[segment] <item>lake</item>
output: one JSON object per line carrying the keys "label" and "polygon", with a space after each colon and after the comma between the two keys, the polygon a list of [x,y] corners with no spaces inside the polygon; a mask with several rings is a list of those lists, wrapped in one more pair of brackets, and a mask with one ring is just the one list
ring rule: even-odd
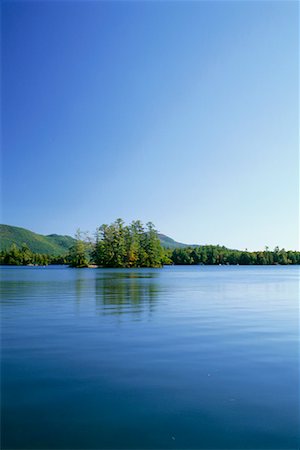
{"label": "lake", "polygon": [[56,266],[52,267],[5,267],[1,269],[2,379],[2,449],[299,449],[299,266],[181,266],[158,269],[72,269]]}

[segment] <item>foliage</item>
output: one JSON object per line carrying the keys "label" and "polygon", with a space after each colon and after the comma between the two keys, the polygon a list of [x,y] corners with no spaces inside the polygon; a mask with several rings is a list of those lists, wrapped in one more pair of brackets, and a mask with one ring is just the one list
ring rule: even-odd
{"label": "foliage", "polygon": [[162,267],[165,257],[161,244],[154,226],[151,222],[147,223],[145,228],[140,220],[134,221],[129,225],[126,225],[122,219],[118,219],[110,225],[103,224],[99,227],[96,233],[96,237],[95,248],[93,253],[93,257],[96,264],[103,267]]}
{"label": "foliage", "polygon": [[[67,255],[63,251],[60,255],[55,252],[51,254],[33,251],[26,241],[20,244],[18,240],[7,249],[0,251],[0,265],[31,265],[68,264],[72,267],[86,267],[92,264],[102,267],[132,268],[130,267],[160,267],[167,264],[182,265],[238,265],[277,265],[300,264],[300,252],[290,251],[277,247],[271,252],[267,246],[264,251],[247,252],[249,251],[232,250],[225,247],[208,245],[202,246],[188,246],[184,247],[179,243],[179,247],[173,248],[174,240],[168,248],[164,248],[161,243],[162,239],[151,222],[148,222],[145,227],[139,219],[126,226],[122,219],[118,219],[113,223],[109,225],[104,224],[98,227],[94,241],[78,229],[75,239],[71,238],[72,245]],[[57,244],[63,244],[65,236],[51,235],[55,240]],[[27,234],[31,232],[21,229]],[[5,226],[1,226],[1,233]],[[18,227],[7,227],[16,229]]]}
{"label": "foliage", "polygon": [[9,251],[12,245],[15,244],[19,249],[25,243],[33,253],[52,255],[62,255],[66,254],[71,246],[74,242],[73,238],[69,236],[62,236],[54,234],[46,236],[38,234],[20,227],[5,225],[0,225],[0,250]]}
{"label": "foliage", "polygon": [[16,265],[18,266],[23,265],[40,265],[44,266],[50,264],[67,264],[66,256],[62,256],[50,255],[38,253],[34,253],[31,251],[26,243],[23,243],[20,249],[14,244],[11,245],[10,249],[6,250],[2,250],[0,253],[0,265]]}
{"label": "foliage", "polygon": [[89,257],[89,244],[86,238],[80,230],[78,229],[75,236],[75,242],[72,247],[71,247],[67,256],[67,259],[71,267],[81,268],[88,267],[90,258]]}
{"label": "foliage", "polygon": [[256,251],[252,252],[228,249],[224,246],[207,246],[189,247],[185,248],[175,249],[171,252],[170,258],[175,265],[195,265],[199,264],[208,265],[217,265],[221,264],[232,265],[271,265],[278,264],[282,265],[293,264],[300,264],[300,252],[292,251],[280,250],[277,246],[272,252],[267,248],[263,251]]}

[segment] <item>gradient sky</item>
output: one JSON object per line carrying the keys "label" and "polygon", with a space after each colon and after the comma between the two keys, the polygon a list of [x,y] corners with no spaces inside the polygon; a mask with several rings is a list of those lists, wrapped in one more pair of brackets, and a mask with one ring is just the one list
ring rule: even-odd
{"label": "gradient sky", "polygon": [[171,1],[51,2],[2,2],[2,181],[3,200],[2,223],[25,227],[40,233],[74,234],[77,228],[93,231],[99,225],[121,217],[127,221],[138,218],[153,221],[160,231],[182,242],[220,244],[235,248],[262,249],[265,245],[299,249],[298,228],[299,194],[298,183],[298,3],[285,1],[175,2]]}

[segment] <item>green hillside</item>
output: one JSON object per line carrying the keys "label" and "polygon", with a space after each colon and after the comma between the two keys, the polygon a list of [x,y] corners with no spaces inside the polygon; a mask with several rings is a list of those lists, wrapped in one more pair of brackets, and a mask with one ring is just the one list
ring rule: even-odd
{"label": "green hillside", "polygon": [[23,243],[27,244],[30,250],[35,253],[39,253],[51,255],[62,255],[66,253],[75,240],[72,237],[53,234],[46,236],[38,234],[23,228],[6,225],[0,225],[0,250],[5,250],[10,248],[13,243],[20,248]]}
{"label": "green hillside", "polygon": [[[32,252],[53,255],[61,255],[65,254],[74,242],[74,238],[55,234],[45,235],[38,234],[29,230],[19,227],[7,225],[0,225],[0,251],[3,250],[9,249],[14,242],[20,249],[23,243],[26,243]],[[183,248],[189,246],[186,244],[180,243],[163,234],[158,234],[159,238],[163,247],[171,249],[178,248]]]}
{"label": "green hillside", "polygon": [[192,247],[195,245],[190,245],[178,242],[167,236],[163,234],[158,234],[161,244],[164,248],[174,249],[175,248],[184,248],[189,246],[193,246]]}

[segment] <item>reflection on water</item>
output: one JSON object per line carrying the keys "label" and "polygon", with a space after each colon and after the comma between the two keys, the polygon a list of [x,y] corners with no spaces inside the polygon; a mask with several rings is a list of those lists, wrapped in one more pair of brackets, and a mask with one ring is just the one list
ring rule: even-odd
{"label": "reflection on water", "polygon": [[119,314],[131,312],[137,314],[147,310],[151,313],[153,311],[155,300],[159,292],[159,288],[155,281],[159,275],[157,272],[133,273],[127,272],[114,274],[108,273],[101,276],[97,276],[95,280],[95,295],[98,313],[107,314]]}
{"label": "reflection on water", "polygon": [[140,272],[125,271],[123,272],[114,272],[107,270],[93,270],[95,276],[91,278],[86,276],[86,271],[82,270],[75,271],[75,278],[73,286],[77,306],[85,308],[87,304],[94,305],[97,314],[106,315],[110,315],[133,314],[137,316],[145,312],[152,313],[155,306],[155,301],[159,292],[159,286],[158,282],[159,276],[159,271],[148,271],[144,270]]}
{"label": "reflection on water", "polygon": [[2,334],[2,449],[216,449],[298,449],[299,435],[299,362],[298,353],[299,331],[298,315],[299,269],[295,267],[174,267],[159,269],[116,270],[110,269],[80,270],[57,267],[44,268],[6,268],[2,270],[1,296]]}

